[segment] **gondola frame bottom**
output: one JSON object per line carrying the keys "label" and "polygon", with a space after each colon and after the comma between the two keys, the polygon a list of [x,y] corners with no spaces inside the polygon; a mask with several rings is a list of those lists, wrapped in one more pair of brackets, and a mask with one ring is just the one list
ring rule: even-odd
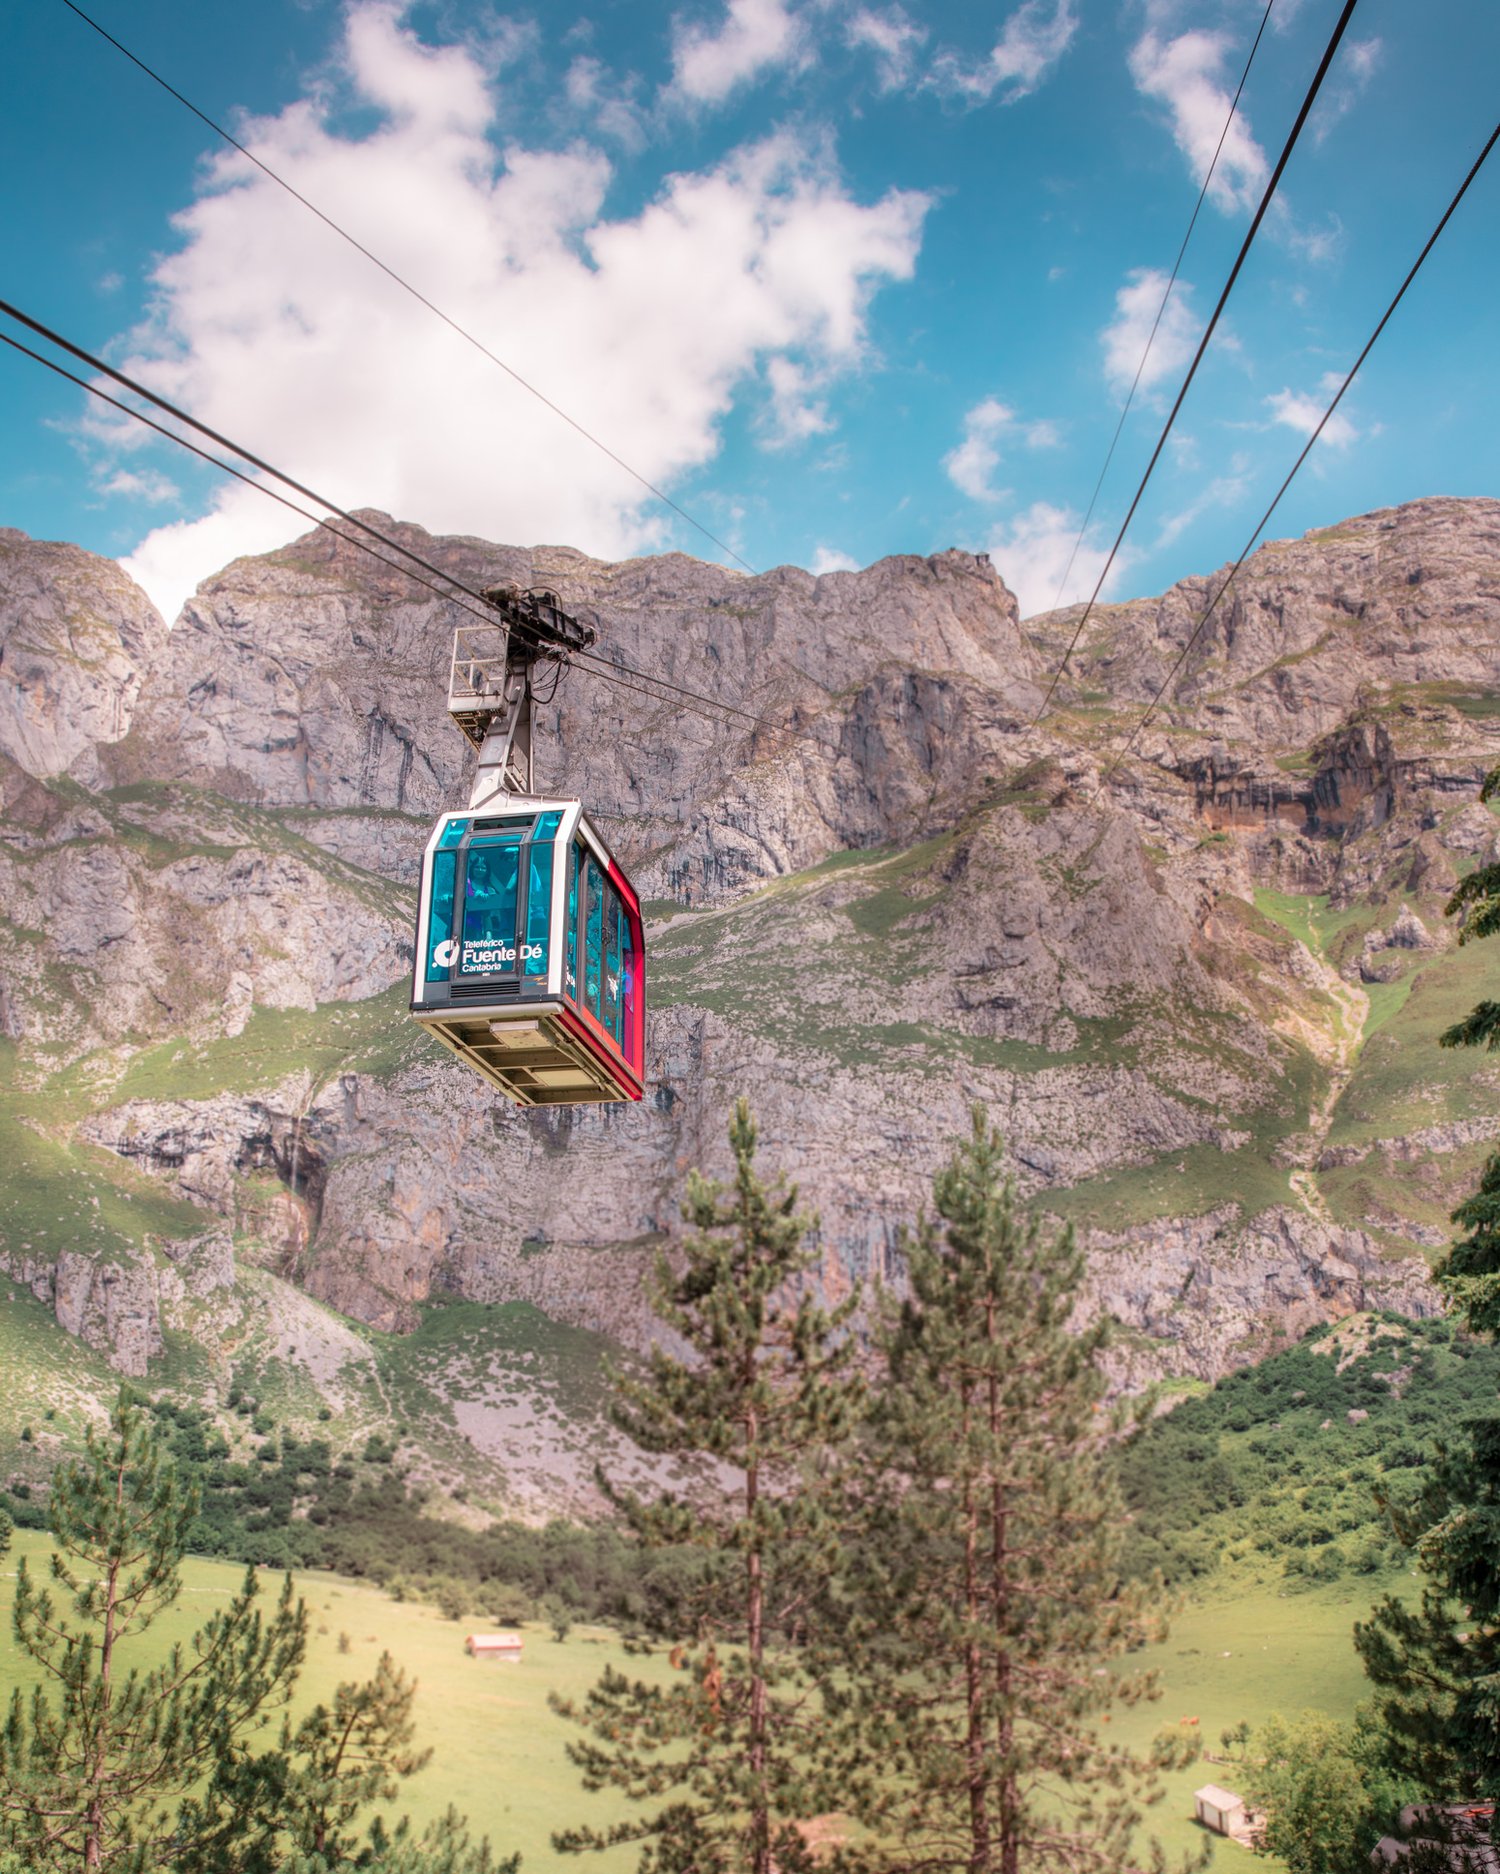
{"label": "gondola frame bottom", "polygon": [[412,1010],[412,1016],[446,1046],[520,1105],[534,1106],[641,1100],[645,1088],[621,1061],[605,1051],[576,1012],[557,999],[531,1002]]}

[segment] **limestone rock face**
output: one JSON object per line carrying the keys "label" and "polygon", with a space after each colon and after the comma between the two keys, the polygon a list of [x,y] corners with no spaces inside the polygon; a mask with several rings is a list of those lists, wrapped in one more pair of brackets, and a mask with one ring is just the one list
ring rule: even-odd
{"label": "limestone rock face", "polygon": [[57,1261],[54,1277],[54,1304],[58,1325],[104,1354],[112,1367],[128,1377],[144,1377],[152,1358],[165,1349],[160,1320],[160,1293],[155,1269],[146,1256],[121,1264],[102,1262],[82,1252],[65,1250]]}
{"label": "limestone rock face", "polygon": [[[1432,1307],[1424,1265],[1500,1126],[1500,1076],[1436,1047],[1435,1034],[1476,991],[1441,911],[1457,877],[1500,847],[1476,781],[1500,756],[1500,502],[1426,500],[1261,549],[1199,635],[1143,732],[1142,711],[1189,642],[1218,576],[1095,613],[1040,724],[1034,720],[1078,613],[1021,621],[999,569],[958,551],[816,578],[789,567],[751,578],[674,554],[609,566],[564,548],[517,549],[371,520],[467,583],[546,584],[598,631],[600,660],[718,700],[708,720],[669,689],[648,701],[577,663],[538,715],[538,784],[585,797],[651,904],[647,1097],[638,1107],[513,1110],[404,1020],[415,872],[432,816],[464,799],[473,756],[444,713],[451,634],[469,615],[322,531],[207,580],[167,638],[106,562],[4,536],[11,587],[105,620],[121,674],[83,743],[60,723],[81,654],[64,632],[22,634],[36,668],[24,728],[0,726],[0,1013],[27,1125],[142,1189],[187,1201],[202,1222],[143,1225],[139,1271],[96,1291],[69,1262],[59,1315],[134,1362],[152,1357],[145,1319],[242,1321],[248,1275],[295,1286],[304,1324],[322,1303],[380,1329],[411,1330],[433,1297],[533,1304],[554,1319],[643,1346],[655,1331],[642,1295],[652,1257],[673,1239],[686,1169],[726,1170],[725,1113],[747,1093],[771,1164],[784,1165],[817,1215],[823,1287],[901,1280],[899,1240],[976,1101],[1004,1131],[1025,1198],[1084,1232],[1091,1271],[1079,1310],[1122,1322],[1121,1384],[1175,1372],[1213,1376],[1313,1322],[1365,1306]],[[11,1275],[52,1300],[63,1261],[7,1242]],[[287,1345],[338,1340],[304,1325]]]}
{"label": "limestone rock face", "polygon": [[114,563],[64,544],[34,541],[14,529],[0,528],[0,753],[30,777],[49,778],[66,775],[89,786],[99,781],[99,748],[119,741],[130,729],[146,664],[163,646],[166,634],[162,621],[146,597]]}
{"label": "limestone rock face", "polygon": [[[580,662],[538,719],[539,786],[568,788],[588,798],[630,861],[657,854],[661,888],[714,896],[813,862],[839,846],[917,830],[928,816],[934,768],[956,766],[978,685],[986,714],[1011,724],[1039,701],[1035,654],[1021,632],[1015,601],[986,561],[959,552],[883,561],[863,573],[816,578],[787,567],[753,580],[679,555],[609,566],[563,548],[521,552],[467,539],[439,539],[375,513],[370,522],[473,587],[501,580],[553,586],[578,617],[601,628],[598,659],[722,701],[736,714],[695,714],[666,694],[655,704],[611,687]],[[127,746],[111,753],[112,772],[124,778],[184,779],[260,805],[317,810],[306,831],[373,868],[409,878],[411,848],[395,840],[357,842],[346,816],[376,810],[430,817],[459,799],[471,754],[446,717],[447,670],[454,626],[474,624],[472,601],[444,602],[329,534],[316,533],[273,556],[239,562],[202,586],[179,620]],[[847,723],[810,721],[844,696]]]}

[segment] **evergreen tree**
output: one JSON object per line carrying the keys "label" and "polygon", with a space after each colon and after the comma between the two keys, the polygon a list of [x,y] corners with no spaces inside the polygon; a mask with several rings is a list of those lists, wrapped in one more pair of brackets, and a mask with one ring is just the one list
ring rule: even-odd
{"label": "evergreen tree", "polygon": [[[1471,1419],[1454,1445],[1441,1448],[1421,1501],[1404,1511],[1385,1505],[1398,1534],[1414,1550],[1426,1581],[1416,1609],[1388,1595],[1355,1630],[1355,1642],[1374,1685],[1389,1765],[1433,1796],[1500,1796],[1500,1414]],[[1477,1191],[1454,1210],[1452,1220],[1464,1230],[1435,1272],[1470,1331],[1493,1336],[1500,1328],[1500,1157],[1499,1152],[1488,1159]],[[1469,873],[1449,900],[1448,913],[1463,917],[1460,944],[1500,932],[1500,863]],[[1500,1047],[1500,1002],[1485,1000],[1439,1037],[1441,1045]],[[1480,797],[1487,800],[1500,792],[1500,767],[1486,777]]]}
{"label": "evergreen tree", "polygon": [[[1474,1331],[1493,1335],[1500,1330],[1500,1156],[1499,1152],[1488,1159],[1477,1192],[1454,1211],[1452,1219],[1466,1230],[1437,1271],[1441,1283]],[[1500,865],[1499,861],[1472,871],[1460,883],[1446,907],[1448,915],[1461,917],[1460,945],[1500,932]],[[1441,1046],[1500,1048],[1500,1001],[1484,1000],[1438,1038]],[[1500,793],[1499,766],[1487,775],[1479,795],[1485,802]]]}
{"label": "evergreen tree", "polygon": [[431,1750],[415,1750],[412,1711],[417,1686],[383,1652],[374,1678],[361,1684],[345,1683],[337,1687],[331,1707],[319,1704],[284,1741],[293,1765],[284,1824],[297,1846],[332,1861],[353,1855],[357,1841],[350,1828],[362,1810],[374,1802],[394,1800],[399,1781],[417,1772],[431,1759]]}
{"label": "evergreen tree", "polygon": [[1168,1751],[1147,1760],[1109,1742],[1109,1707],[1155,1695],[1151,1680],[1105,1663],[1160,1633],[1147,1590],[1122,1580],[1118,1558],[1123,1518],[1097,1355],[1106,1337],[1102,1324],[1076,1335],[1067,1326],[1085,1265],[1069,1231],[1058,1236],[1021,1212],[999,1139],[975,1108],[972,1134],[935,1178],[932,1215],[905,1244],[910,1295],[886,1311],[881,1339],[888,1371],[871,1414],[866,1529],[848,1611],[851,1728],[888,1773],[862,1818],[881,1845],[844,1851],[849,1868],[1006,1874],[1134,1868],[1135,1796],[1149,1797]]}
{"label": "evergreen tree", "polygon": [[[319,1704],[295,1726],[284,1720],[278,1747],[259,1754],[240,1753],[221,1759],[207,1786],[184,1806],[174,1874],[304,1874],[318,1874],[350,1866],[383,1867],[398,1848],[406,1856],[418,1852],[405,1823],[389,1836],[378,1816],[366,1834],[354,1826],[369,1805],[396,1799],[400,1781],[424,1768],[432,1752],[414,1748],[413,1704],[417,1685],[385,1653],[370,1681],[339,1684],[330,1705]],[[487,1840],[474,1851],[485,1869],[493,1865]],[[454,1816],[453,1824],[462,1830],[465,1818]]]}
{"label": "evergreen tree", "polygon": [[522,1858],[517,1854],[498,1862],[485,1839],[473,1844],[469,1837],[466,1819],[451,1805],[440,1819],[416,1835],[405,1817],[389,1834],[378,1823],[372,1828],[369,1844],[348,1857],[332,1863],[319,1855],[296,1855],[278,1869],[278,1874],[518,1874]]}
{"label": "evergreen tree", "polygon": [[185,1790],[243,1747],[242,1740],[285,1701],[304,1653],[306,1619],[287,1582],[274,1613],[262,1619],[253,1571],[232,1601],[155,1668],[120,1670],[119,1645],[145,1631],[179,1592],[178,1564],[197,1500],[181,1490],[144,1413],[122,1393],[107,1439],[90,1432],[83,1461],[61,1467],[53,1479],[49,1519],[55,1540],[50,1587],[36,1585],[24,1557],[18,1571],[13,1620],[16,1642],[44,1676],[29,1702],[16,1690],[0,1738],[0,1844],[17,1849],[31,1870],[98,1869],[124,1874],[162,1867],[178,1841],[176,1807]]}
{"label": "evergreen tree", "polygon": [[847,1438],[857,1415],[859,1388],[846,1327],[853,1301],[829,1312],[817,1303],[809,1279],[817,1257],[807,1240],[812,1224],[781,1177],[769,1185],[755,1172],[756,1128],[742,1099],[729,1126],[736,1174],[727,1186],[692,1173],[683,1212],[693,1229],[676,1267],[666,1256],[657,1263],[654,1296],[658,1317],[687,1353],[653,1352],[645,1378],[619,1377],[618,1423],[647,1451],[709,1459],[709,1472],[688,1492],[646,1501],[615,1492],[636,1534],[648,1544],[697,1550],[702,1562],[678,1599],[680,1626],[671,1659],[678,1672],[663,1688],[608,1669],[580,1706],[556,1702],[590,1734],[569,1746],[587,1789],[617,1788],[653,1811],[603,1830],[582,1826],[553,1835],[557,1851],[573,1853],[625,1842],[641,1843],[640,1874],[789,1874],[810,1864],[796,1822],[830,1806],[816,1696],[801,1655],[818,1586],[833,1564],[838,1533],[831,1509],[829,1455]]}

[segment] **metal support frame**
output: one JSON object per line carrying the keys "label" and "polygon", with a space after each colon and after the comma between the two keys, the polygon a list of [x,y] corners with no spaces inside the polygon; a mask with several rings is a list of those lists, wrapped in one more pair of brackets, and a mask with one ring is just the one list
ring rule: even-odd
{"label": "metal support frame", "polygon": [[480,753],[469,805],[476,809],[499,795],[533,797],[533,670],[538,661],[565,663],[571,652],[586,649],[595,641],[595,631],[563,611],[558,595],[544,588],[523,592],[509,584],[482,589],[484,598],[496,611],[495,621],[455,627],[448,707],[455,724]]}

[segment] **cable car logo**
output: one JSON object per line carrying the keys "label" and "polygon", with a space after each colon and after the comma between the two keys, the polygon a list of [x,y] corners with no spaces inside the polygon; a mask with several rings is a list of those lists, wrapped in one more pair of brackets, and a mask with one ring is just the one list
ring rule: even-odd
{"label": "cable car logo", "polygon": [[437,943],[433,953],[433,962],[436,967],[445,969],[451,968],[457,959],[459,946],[455,940],[448,939]]}
{"label": "cable car logo", "polygon": [[464,943],[461,960],[461,973],[482,973],[510,967],[517,960],[514,945],[496,941],[477,943]]}

